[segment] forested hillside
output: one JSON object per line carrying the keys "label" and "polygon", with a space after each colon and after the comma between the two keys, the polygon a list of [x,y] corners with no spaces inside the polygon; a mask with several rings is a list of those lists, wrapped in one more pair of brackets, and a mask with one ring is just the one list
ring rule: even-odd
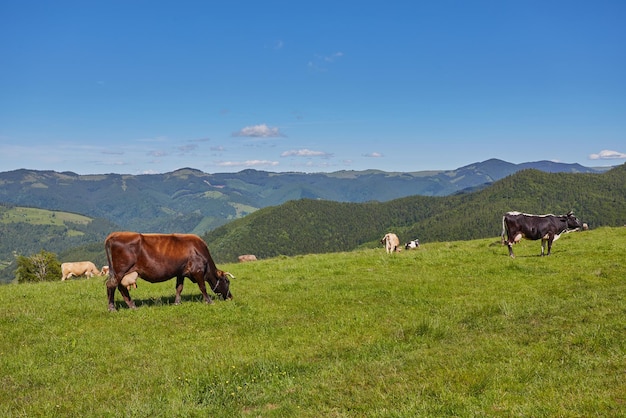
{"label": "forested hillside", "polygon": [[547,172],[587,173],[600,171],[575,164],[567,164],[542,161],[531,163],[515,164],[492,159],[451,170],[402,173],[373,170],[359,171],[341,171],[330,173],[302,173],[294,172],[276,173],[246,169],[236,173],[205,173],[199,170],[185,168],[164,174],[132,175],[119,174],[81,175],[69,172],[58,173],[53,171],[21,170],[0,173],[0,203],[59,211],[79,213],[92,218],[105,218],[125,229],[143,232],[186,232],[202,234],[235,219],[240,218],[261,208],[279,205],[288,201],[306,198],[358,203],[372,201],[382,202],[413,195],[443,196],[486,185],[527,167],[535,167]]}
{"label": "forested hillside", "polygon": [[382,203],[343,203],[306,199],[288,202],[279,206],[263,209],[208,233],[204,237],[216,259],[223,261],[234,261],[239,254],[253,253],[261,258],[317,252],[347,251],[362,246],[369,247],[379,245],[378,240],[388,231],[396,232],[402,241],[418,238],[421,242],[461,240],[500,236],[502,226],[501,221],[503,213],[512,210],[541,214],[549,213],[563,214],[573,210],[578,217],[592,227],[607,226],[620,226],[626,224],[626,164],[602,174],[581,174],[547,173],[534,170],[524,170],[497,182],[481,191],[444,197],[413,196]]}
{"label": "forested hillside", "polygon": [[[78,257],[82,260],[92,260],[100,266],[105,263],[105,259],[102,244],[103,240],[111,230],[118,229],[116,225],[104,219],[93,219],[82,215],[34,208],[14,207],[10,205],[0,205],[0,283],[13,281],[13,274],[17,255],[29,256],[43,250],[58,254],[61,261],[77,260],[72,257]],[[63,258],[68,250],[72,250],[67,258]]]}

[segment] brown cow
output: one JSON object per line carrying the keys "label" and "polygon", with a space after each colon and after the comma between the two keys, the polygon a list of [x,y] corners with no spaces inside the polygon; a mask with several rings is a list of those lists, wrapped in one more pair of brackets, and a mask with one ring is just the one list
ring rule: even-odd
{"label": "brown cow", "polygon": [[209,284],[213,292],[220,295],[225,299],[231,299],[232,295],[229,289],[230,282],[227,276],[231,274],[217,269],[205,242],[198,235],[186,234],[144,234],[133,232],[113,232],[105,239],[105,245],[110,273],[107,283],[108,307],[109,311],[115,311],[114,296],[117,287],[129,308],[136,307],[130,296],[127,286],[133,285],[138,277],[152,283],[167,281],[176,277],[176,291],[175,304],[180,304],[185,276],[197,284],[206,303],[212,303],[212,299],[207,294],[205,283]]}
{"label": "brown cow", "polygon": [[100,270],[98,270],[94,263],[90,261],[83,261],[81,262],[67,262],[61,264],[62,276],[62,281],[63,281],[73,276],[77,277],[83,275],[89,278],[100,274]]}
{"label": "brown cow", "polygon": [[238,256],[238,261],[241,262],[246,262],[257,261],[257,257],[255,255],[249,254],[245,254],[247,255],[242,255]]}

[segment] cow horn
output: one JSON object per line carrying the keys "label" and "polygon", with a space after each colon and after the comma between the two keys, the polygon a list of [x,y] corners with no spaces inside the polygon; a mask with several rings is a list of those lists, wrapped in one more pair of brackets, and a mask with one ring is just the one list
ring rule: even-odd
{"label": "cow horn", "polygon": [[235,276],[229,272],[224,272],[225,275],[227,275],[233,279],[235,279]]}

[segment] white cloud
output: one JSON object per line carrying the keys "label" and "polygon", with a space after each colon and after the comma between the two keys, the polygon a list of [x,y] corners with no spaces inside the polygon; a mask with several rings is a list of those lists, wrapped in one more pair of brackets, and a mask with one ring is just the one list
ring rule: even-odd
{"label": "white cloud", "polygon": [[378,158],[382,158],[383,156],[383,154],[378,152],[371,152],[373,153],[363,154],[364,157]]}
{"label": "white cloud", "polygon": [[218,162],[217,165],[223,167],[248,167],[269,166],[276,166],[280,164],[276,161],[262,160],[248,160],[246,161],[226,161]]}
{"label": "white cloud", "polygon": [[315,151],[307,149],[301,149],[299,150],[292,150],[281,153],[281,157],[297,156],[300,157],[319,157],[328,158],[332,157],[332,154],[320,151]]}
{"label": "white cloud", "polygon": [[261,125],[248,126],[243,128],[239,131],[232,134],[232,136],[239,137],[258,137],[262,138],[279,137],[285,137],[285,135],[280,132],[279,128],[275,127],[270,127],[265,124],[259,124]]}
{"label": "white cloud", "polygon": [[332,62],[336,59],[342,58],[344,54],[341,52],[337,52],[327,56],[323,57],[324,61],[328,62]]}
{"label": "white cloud", "polygon": [[315,55],[313,60],[308,61],[307,65],[310,69],[321,72],[327,72],[326,64],[333,63],[344,56],[344,52],[336,52],[329,55]]}
{"label": "white cloud", "polygon": [[163,157],[168,155],[167,153],[161,150],[156,150],[152,151],[149,151],[146,155],[153,157]]}
{"label": "white cloud", "polygon": [[609,150],[603,150],[596,154],[590,154],[588,158],[592,160],[603,159],[626,159],[626,153],[622,153],[617,151]]}
{"label": "white cloud", "polygon": [[198,147],[198,145],[196,144],[185,144],[187,145],[182,145],[178,147],[178,150],[182,153],[184,154],[189,153],[195,151]]}

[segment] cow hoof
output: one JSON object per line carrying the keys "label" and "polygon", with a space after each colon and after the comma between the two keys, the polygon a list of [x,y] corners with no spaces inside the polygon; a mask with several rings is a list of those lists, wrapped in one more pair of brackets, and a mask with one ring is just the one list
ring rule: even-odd
{"label": "cow hoof", "polygon": [[108,308],[108,311],[111,312],[116,312],[117,310],[114,305],[110,305]]}

